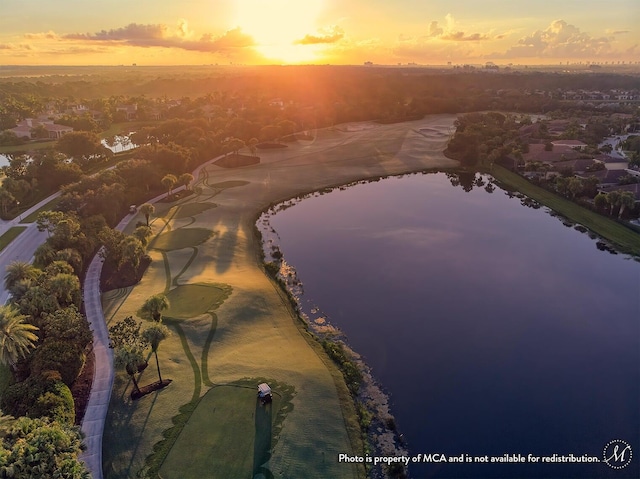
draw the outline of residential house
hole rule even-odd
[[[73,128],[68,126],[55,124],[50,120],[28,118],[18,123],[17,127],[7,130],[14,132],[18,137],[23,138],[31,139],[35,138],[34,133],[34,129],[42,126],[48,133],[48,137],[53,140],[61,138],[65,134],[74,130]]]

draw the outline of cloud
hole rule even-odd
[[[503,38],[505,34],[495,36],[490,33],[472,33],[468,34],[463,31],[456,29],[454,17],[450,14],[445,15],[445,26],[440,26],[438,21],[433,21],[429,24],[428,31],[426,35],[427,38],[438,39],[446,41],[452,41],[456,42],[463,41],[484,41]]]
[[[475,33],[466,35],[461,31],[457,31],[459,32],[451,33],[446,35],[442,35],[440,38],[443,40],[458,41],[480,41],[489,40],[493,38],[486,34]]]
[[[561,58],[585,58],[610,54],[612,49],[611,39],[607,37],[593,37],[563,20],[555,20],[544,30],[539,30],[519,40],[517,44],[513,46],[499,57],[507,58],[544,57]]]
[[[429,30],[428,35],[430,37],[436,37],[441,35],[444,33],[444,29],[438,26],[438,21],[432,21],[429,26]]]
[[[191,51],[214,53],[227,53],[236,49],[241,49],[254,46],[255,42],[253,38],[245,33],[239,28],[232,29],[219,36],[211,34],[204,34],[197,40],[189,40],[193,35],[185,20],[179,20],[176,30],[172,30],[165,24],[139,24],[133,23],[117,29],[105,30],[92,34],[68,34],[61,37],[66,40],[93,42],[101,42],[148,48],[152,47],[175,48]]]
[[[294,44],[302,45],[325,44],[330,44],[335,43],[344,38],[344,31],[339,26],[334,26],[327,31],[321,32],[321,35],[315,35],[307,34],[301,39],[295,41]]]
[[[31,46],[27,44],[18,44],[20,45],[12,44],[0,44],[0,50],[24,51],[28,51],[33,50]]]
[[[605,32],[610,35],[621,35],[629,33],[632,33],[628,30],[615,30],[607,29]]]
[[[59,39],[59,37],[55,32],[51,31],[47,32],[37,33],[26,33],[24,36],[25,38],[35,40],[39,40],[43,39],[48,40],[55,40]]]

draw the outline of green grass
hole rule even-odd
[[[123,133],[127,133],[138,128],[146,126],[152,126],[157,125],[161,123],[161,121],[137,121],[114,123],[110,126],[110,128],[100,133],[100,137],[104,139],[105,138]]]
[[[278,424],[279,413],[283,405],[283,400],[274,388],[274,401],[269,405],[262,406],[257,399],[255,387],[229,386],[220,386],[212,388],[200,400],[160,468],[160,477],[203,478],[230,478],[253,477],[258,473],[263,473],[267,477],[274,477],[262,466],[269,460]]]
[[[226,285],[189,284],[179,286],[171,290],[167,295],[170,303],[170,308],[162,314],[173,319],[184,319],[198,316],[214,309],[221,305],[231,292],[231,288]]]
[[[184,205],[180,206],[177,212],[174,216],[175,219],[180,219],[195,216],[217,206],[216,204],[212,203],[205,203],[188,203]]]
[[[39,213],[45,211],[54,210],[58,204],[62,200],[61,196],[58,196],[51,201],[47,203],[37,210],[32,213],[26,217],[22,219],[21,223],[32,223],[36,221]]]
[[[181,229],[168,232],[160,235],[152,241],[150,247],[158,250],[167,251],[175,250],[190,247],[194,247],[208,240],[212,235],[212,231],[204,228],[181,228]]]
[[[46,149],[52,147],[55,143],[55,141],[46,141],[48,142],[29,143],[22,145],[0,146],[0,154],[17,152],[24,151],[28,152],[34,150]]]
[[[494,165],[491,174],[499,181],[517,190],[569,219],[582,225],[619,246],[623,252],[640,256],[640,234],[636,233],[630,229],[614,221],[533,184],[522,177],[498,165]]]
[[[11,228],[3,234],[0,238],[0,251],[4,250],[20,233],[27,228],[24,226],[17,226]]]

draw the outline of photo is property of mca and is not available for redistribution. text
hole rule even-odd
[[[408,456],[376,456],[366,455],[362,456],[345,454],[338,454],[338,463],[362,463],[374,465],[388,465],[399,463],[405,466],[420,463],[456,463],[497,464],[531,463],[540,464],[573,463],[598,463],[603,462],[613,469],[622,469],[630,464],[633,456],[631,446],[623,440],[608,441],[603,450],[602,457],[586,454],[563,454],[537,455],[529,453],[525,454],[516,453],[512,454],[506,453],[500,456],[479,455],[480,456],[463,453],[458,455],[448,455],[441,453],[424,453]]]

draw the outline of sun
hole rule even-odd
[[[236,23],[243,31],[254,38],[257,44],[256,49],[267,59],[293,63],[309,61],[316,59],[318,52],[317,46],[296,44],[296,41],[317,31],[317,21],[323,6],[323,0],[236,0]]]

